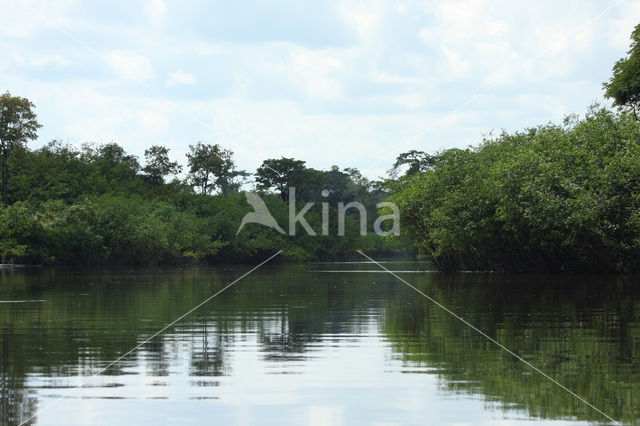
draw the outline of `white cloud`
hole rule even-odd
[[[624,2],[618,6],[622,11],[614,17],[609,19],[607,23],[607,27],[604,34],[610,47],[617,48],[630,44],[630,34],[634,27],[640,23],[640,2]]]
[[[309,96],[323,98],[336,98],[340,97],[342,93],[340,79],[338,74],[343,68],[343,64],[341,60],[334,56],[322,51],[321,52],[305,49],[301,49],[293,51],[290,57],[292,66],[290,75],[298,86],[302,88]]]
[[[107,56],[112,69],[120,76],[127,79],[144,80],[154,76],[154,71],[150,60],[146,56],[126,51],[111,51]]]
[[[77,2],[74,0],[62,0],[54,2],[27,0],[23,1],[5,0],[0,0],[0,35],[13,38],[21,38],[25,39],[35,35],[41,31],[55,29],[56,25],[66,25],[69,19],[68,16],[70,10]]]
[[[189,85],[196,85],[196,78],[192,74],[184,72],[179,70],[169,73],[168,77],[165,82],[166,86]]]
[[[467,72],[469,68],[469,63],[461,59],[460,54],[456,50],[442,46],[441,48],[446,60],[446,62],[453,78],[464,76]]]
[[[356,31],[360,39],[365,41],[375,36],[378,27],[384,16],[384,13],[388,2],[374,1],[346,0],[339,3],[340,12],[344,20],[350,24]]]
[[[63,56],[59,54],[35,53],[16,53],[11,56],[11,61],[22,66],[41,68],[47,68],[51,67],[56,68],[63,68],[69,66],[70,62]]]
[[[139,118],[145,132],[153,132],[163,134],[168,130],[168,120],[166,116],[162,113],[150,109],[140,111],[137,115]]]
[[[165,22],[167,13],[167,7],[163,0],[148,0],[145,5],[145,11],[150,22],[155,25],[161,24]]]

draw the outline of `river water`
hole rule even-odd
[[[1,424],[218,424],[222,425],[487,424],[549,423],[564,424],[607,422],[607,418],[372,263],[266,264],[146,343],[140,343],[253,267],[248,265],[172,268],[63,270],[59,269],[0,271]],[[426,263],[391,261],[382,264],[469,322],[618,422],[640,423],[640,278],[466,273],[444,274],[433,272]],[[135,348],[118,362],[110,363]]]

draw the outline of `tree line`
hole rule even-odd
[[[252,211],[240,189],[252,175],[237,168],[232,151],[217,144],[197,143],[189,147],[184,178],[179,177],[183,166],[170,158],[170,150],[163,146],[150,146],[144,153],[144,164],[116,143],[84,144],[78,148],[55,140],[38,149],[30,150],[25,142],[34,138],[39,127],[31,101],[5,93],[0,101],[25,110],[12,116],[2,115],[3,125],[11,120],[12,133],[2,132],[3,164],[3,206],[0,210],[0,263],[15,262],[81,264],[220,262],[249,261],[285,248],[284,258],[293,260],[334,259],[353,254],[358,248],[396,254],[403,250],[398,244],[375,236],[360,236],[358,211],[347,212],[345,237],[337,236],[337,223],[331,223],[332,235],[314,239],[300,232],[295,236],[285,236],[258,225],[248,225],[237,237],[235,233],[244,214]],[[366,206],[370,223],[376,212],[376,204],[388,196],[380,182],[369,181],[355,168],[319,170],[308,167],[304,161],[283,157],[265,160],[255,173],[255,190],[259,191],[272,214],[279,223],[288,223],[288,188],[297,187],[297,201],[320,201],[328,203],[333,212],[340,201],[358,200]],[[305,218],[315,228],[320,229],[321,217],[320,211],[310,211]]]

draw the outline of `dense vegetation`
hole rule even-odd
[[[215,262],[244,261],[263,257],[284,248],[284,257],[295,260],[334,259],[353,254],[356,249],[388,253],[401,250],[402,243],[373,235],[360,236],[356,210],[347,219],[347,236],[337,236],[336,203],[357,200],[367,205],[369,224],[376,215],[376,204],[388,197],[400,207],[404,240],[410,238],[418,253],[432,261],[441,270],[581,271],[627,273],[640,271],[640,126],[631,114],[593,106],[584,118],[569,116],[561,126],[552,124],[489,138],[475,148],[446,150],[433,155],[414,150],[400,155],[385,185],[367,180],[355,169],[314,170],[302,161],[288,158],[266,160],[255,174],[256,184],[275,219],[287,229],[289,188],[295,186],[298,208],[306,201],[331,203],[331,233],[321,238],[311,237],[301,229],[293,238],[259,225],[248,225],[239,235],[235,234],[243,215],[252,210],[239,189],[248,172],[236,170],[232,152],[215,145],[194,144],[188,157],[189,173],[185,179],[164,180],[180,172],[179,163],[169,160],[167,148],[154,146],[146,151],[145,167],[115,143],[83,146],[80,150],[54,141],[34,151],[21,144],[14,146],[8,164],[8,204],[0,210],[0,261],[79,264]],[[313,228],[320,234],[321,212],[318,205],[305,216]]]
[[[563,125],[548,125],[486,139],[479,147],[464,149],[451,149],[441,153],[435,166],[421,174],[405,178],[392,198],[399,205],[405,233],[416,236],[415,243],[420,254],[430,259],[442,270],[537,270],[627,272],[640,271],[640,126],[632,116],[593,106],[583,119],[568,117]]]
[[[174,179],[165,184],[165,176],[179,172],[179,164],[168,160],[168,149],[155,146],[147,150],[146,167],[141,167],[136,157],[129,155],[118,144],[84,145],[80,150],[55,141],[39,149],[30,150],[21,145],[15,147],[9,162],[8,205],[0,210],[0,262],[9,262],[83,264],[213,262],[245,261],[265,257],[283,248],[283,257],[294,260],[334,259],[361,249],[382,251],[395,249],[389,243],[374,235],[361,237],[359,233],[357,211],[354,217],[347,217],[346,236],[337,236],[335,208],[337,201],[357,199],[370,207],[372,220],[376,203],[387,196],[352,169],[321,171],[307,168],[302,160],[296,162],[302,176],[284,184],[298,185],[297,202],[326,201],[331,205],[331,235],[321,238],[310,237],[299,227],[296,236],[283,235],[269,228],[250,224],[235,236],[242,217],[251,210],[239,188],[238,176],[243,177],[248,173],[235,170],[231,153],[216,146],[194,145],[189,159],[190,172],[185,180]],[[271,213],[285,228],[288,220],[288,203],[279,195],[264,192],[263,197]],[[318,204],[304,216],[316,232],[320,232],[321,210]],[[330,189],[330,197],[322,198],[320,190]]]

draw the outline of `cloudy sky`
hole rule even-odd
[[[385,173],[398,153],[412,149],[429,151],[477,144],[486,133],[502,129],[513,130],[559,120],[569,112],[583,113],[593,101],[602,101],[601,83],[610,77],[612,64],[627,52],[631,30],[640,22],[640,1],[416,1],[257,1],[253,2],[142,0],[104,2],[0,0],[0,90],[32,99],[43,127],[34,148],[56,138],[72,143],[116,141],[139,157],[150,144],[168,145],[174,158],[183,162],[189,144],[197,142],[218,143],[234,151],[239,167],[253,171],[265,157],[293,156],[317,168],[356,166],[372,177]]]

